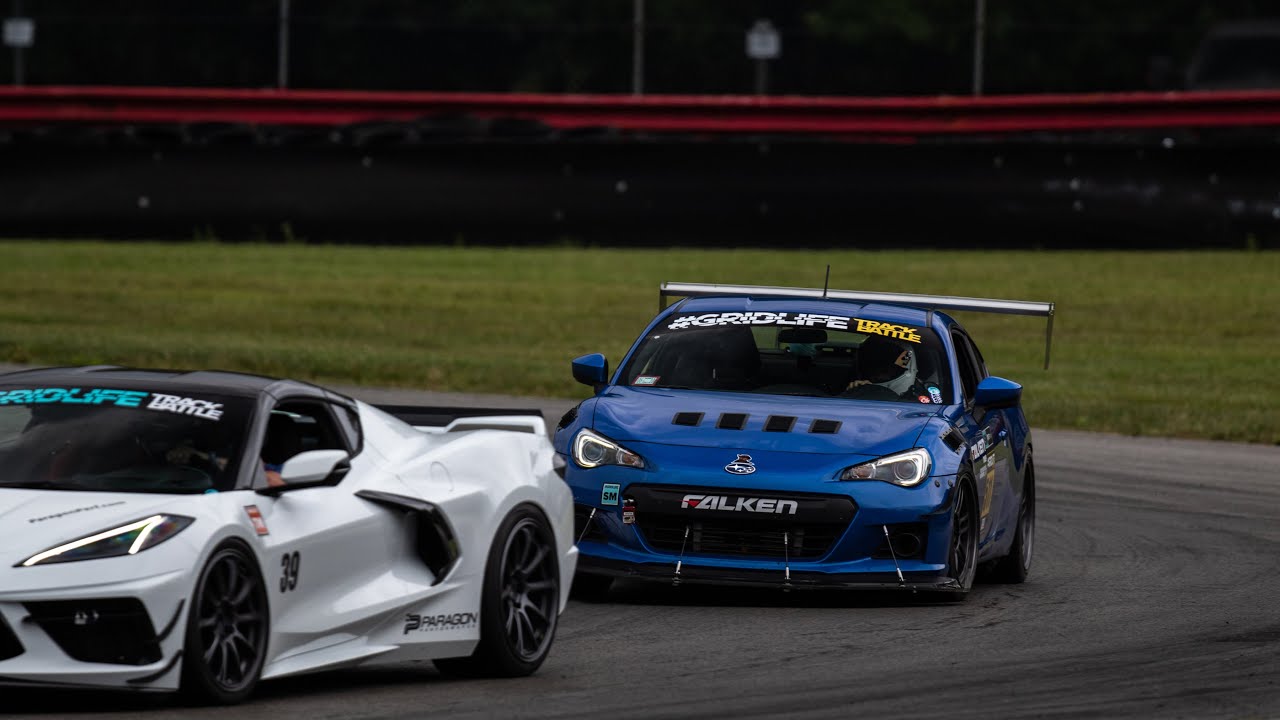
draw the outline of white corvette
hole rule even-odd
[[[180,373],[95,367],[26,371],[0,376],[0,685],[86,686],[186,692],[206,702],[229,703],[245,699],[260,680],[368,662],[432,659],[443,672],[515,676],[536,671],[550,648],[576,565],[571,497],[540,415],[369,405],[307,383],[220,372]]]

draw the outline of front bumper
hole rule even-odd
[[[678,572],[676,566],[664,563],[631,563],[595,558],[584,558],[579,565],[579,572],[623,579],[636,579],[669,582],[676,586],[685,583],[753,587],[772,587],[786,590],[799,589],[831,589],[952,591],[961,590],[955,580],[935,573],[904,572],[900,581],[895,571],[887,574],[869,572],[842,574],[810,571],[780,572],[774,569],[727,568],[681,563]]]
[[[53,589],[0,592],[0,659],[0,686],[72,687],[170,691],[179,689],[181,650],[184,638],[189,571],[179,570],[113,583],[85,583],[77,562],[59,566],[17,569],[13,572],[42,572]]]
[[[791,587],[900,587],[941,590],[954,589],[945,574],[952,527],[953,476],[931,477],[916,487],[905,488],[878,481],[772,480],[759,474],[743,477],[683,474],[676,482],[661,482],[657,474],[613,465],[587,470],[570,465],[566,479],[574,493],[580,554],[579,569],[582,573],[672,580],[679,565],[681,581],[760,585],[781,585],[789,578]],[[792,524],[780,513],[725,513],[687,510],[678,504],[683,492],[798,499],[801,504]],[[809,527],[812,539],[815,523],[829,531],[833,515],[803,521],[805,498],[824,497],[846,501],[853,509],[839,513],[840,525],[819,544],[797,544],[797,533]],[[645,498],[655,496],[651,489],[674,490],[677,500],[661,509],[662,522],[646,521]],[[890,533],[909,532],[920,537],[918,552],[889,553],[885,535],[886,527]],[[601,490],[606,486],[618,485],[617,505],[604,503],[612,494]],[[633,522],[623,519],[628,497],[635,500]]]

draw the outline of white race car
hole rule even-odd
[[[307,383],[220,372],[167,372],[93,367],[33,370],[0,376],[0,685],[86,686],[186,692],[205,702],[232,703],[246,698],[260,680],[370,662],[432,659],[443,672],[513,676],[532,674],[548,654],[576,565],[571,497],[539,413],[372,406]]]

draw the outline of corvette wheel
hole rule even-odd
[[[487,561],[481,606],[480,641],[471,657],[435,660],[437,667],[444,672],[472,676],[515,677],[531,674],[541,665],[549,651],[557,627],[560,596],[558,559],[554,537],[542,514],[530,506],[519,506],[507,516],[496,535]]]
[[[997,582],[1012,583],[1023,583],[1029,573],[1034,549],[1035,507],[1034,470],[1030,458],[1028,458],[1016,533],[1009,554],[994,563],[991,579]]]
[[[184,650],[182,690],[197,701],[218,704],[230,704],[242,701],[251,694],[260,677],[266,653],[269,622],[267,594],[255,561],[250,551],[237,541],[221,545],[209,559],[199,576],[189,611]]]

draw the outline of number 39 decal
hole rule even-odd
[[[282,575],[279,584],[281,594],[283,593],[297,589],[300,563],[300,555],[298,551],[292,553],[285,553],[282,557]]]

